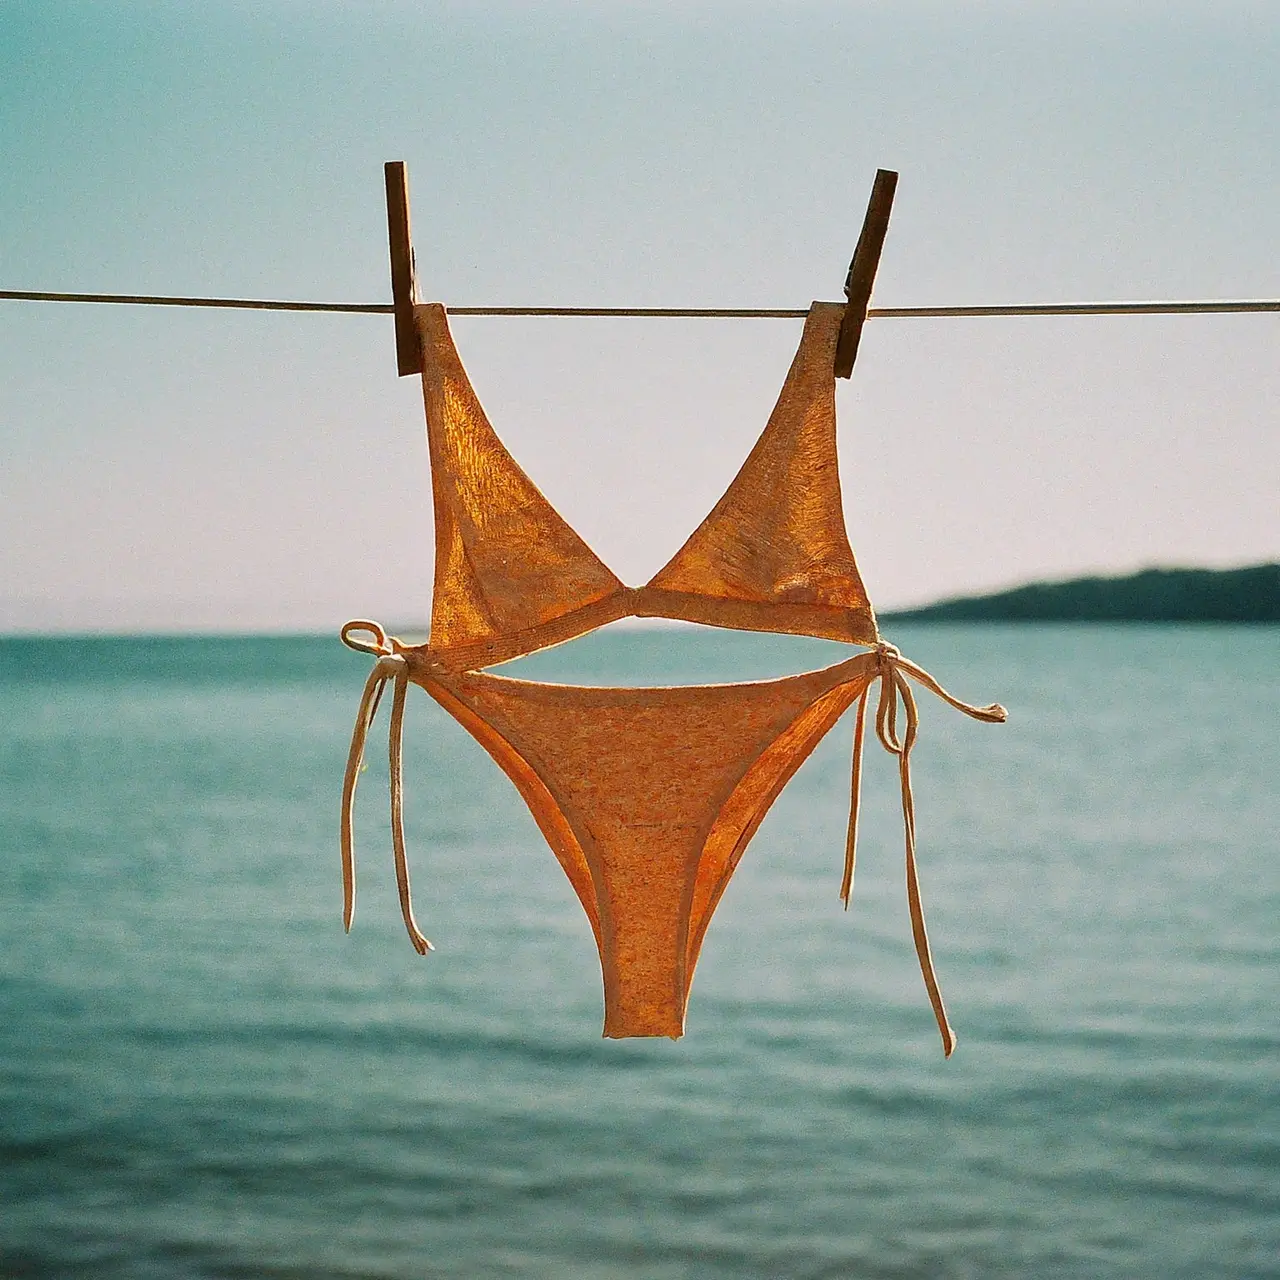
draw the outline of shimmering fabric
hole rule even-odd
[[[682,1035],[689,989],[705,929],[747,843],[780,790],[837,718],[863,691],[876,670],[874,655],[864,654],[826,670],[774,681],[722,686],[616,689],[530,683],[474,672],[441,677],[406,651],[410,679],[420,683],[476,737],[517,786],[582,902],[599,947],[605,994],[605,1037]]]
[[[490,425],[457,354],[442,305],[419,305],[415,313],[423,346],[423,384],[433,489],[436,539],[435,574],[430,640],[433,649],[452,652],[459,665],[473,667],[489,665],[581,634],[625,614],[629,592],[552,507],[507,451]],[[616,595],[616,604],[600,605]]]
[[[845,305],[814,302],[781,395],[765,429],[728,490],[683,547],[641,593],[635,612],[735,628],[811,635],[870,645],[879,638],[874,616],[846,535],[838,471],[833,360]]]
[[[878,637],[874,616],[846,534],[838,472],[833,361],[844,304],[814,303],[774,412],[743,466],[721,500],[672,560],[644,588],[626,588],[555,511],[497,438],[462,367],[442,305],[425,303],[415,310],[423,348],[423,382],[435,504],[436,554],[431,641],[440,661],[454,670],[479,669],[570,639],[625,616],[665,617],[731,628],[801,634],[872,645]]]
[[[844,306],[814,303],[776,407],[754,448],[719,503],[670,562],[643,588],[623,586],[548,503],[495,436],[462,367],[441,305],[417,307],[436,524],[435,588],[429,644],[409,647],[366,620],[346,624],[343,642],[376,656],[354,729],[343,792],[342,849],[345,924],[350,927],[356,892],[352,808],[369,728],[386,685],[394,687],[390,749],[393,847],[402,914],[413,945],[424,954],[432,948],[413,918],[403,832],[400,741],[407,683],[420,684],[480,742],[516,785],[583,904],[597,941],[605,989],[605,1036],[681,1036],[692,978],[707,924],[746,846],[782,787],[840,715],[857,701],[852,803],[842,898],[848,900],[853,874],[862,742],[870,686],[880,681],[877,737],[899,760],[906,842],[907,890],[915,944],[946,1054],[955,1044],[932,966],[919,892],[909,758],[918,720],[908,675],[966,714],[989,721],[1004,720],[1004,708],[963,704],[882,641],[845,532],[837,465],[833,360]],[[822,671],[760,683],[676,688],[606,689],[530,683],[482,673],[479,669],[564,641],[624,616],[666,617],[727,627],[829,637],[875,648]],[[896,729],[901,700],[906,730]]]

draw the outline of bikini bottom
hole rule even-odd
[[[1000,723],[1008,715],[1000,705],[970,706],[948,693],[929,674],[885,643],[824,670],[757,683],[659,688],[599,688],[535,683],[446,667],[428,646],[407,647],[373,623],[359,619],[343,627],[343,642],[377,657],[361,699],[344,781],[341,833],[345,928],[352,924],[355,893],[353,806],[367,734],[385,686],[394,685],[389,741],[393,848],[402,916],[415,949],[424,954],[432,948],[413,918],[403,828],[402,736],[407,685],[418,683],[474,736],[515,784],[577,893],[594,931],[604,979],[605,1037],[682,1036],[691,980],[710,918],[752,836],[782,788],[838,718],[857,701],[849,823],[841,897],[848,906],[854,870],[864,735],[871,684],[881,684],[875,717],[876,736],[898,760],[903,806],[908,904],[917,955],[947,1056],[956,1045],[931,962],[917,875],[915,824],[909,758],[918,730],[918,713],[908,676],[967,716]]]
[[[533,683],[480,673],[448,675],[416,671],[409,652],[409,679],[419,683],[476,738],[518,788],[581,901],[598,944],[604,984],[605,1037],[682,1036],[692,978],[706,929],[747,844],[783,786],[844,711],[862,694],[877,668],[866,654],[818,672],[759,683],[663,688],[597,688]]]

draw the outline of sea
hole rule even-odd
[[[1008,706],[1007,725],[972,722],[923,690],[913,767],[924,909],[959,1048],[945,1060],[910,941],[896,762],[868,738],[857,878],[849,912],[838,901],[849,796],[852,713],[836,726],[782,793],[748,849],[707,933],[682,1040],[603,1040],[599,961],[584,912],[514,788],[476,743],[422,691],[411,688],[406,735],[406,825],[418,920],[437,949],[418,957],[399,922],[390,850],[383,706],[356,812],[359,897],[351,935],[342,928],[337,823],[343,768],[368,659],[327,638],[10,638],[0,642],[0,1276],[147,1280],[720,1277],[1280,1277],[1280,627],[910,624],[889,637],[961,699]],[[519,662],[504,672],[566,683],[682,684],[770,678],[846,657],[838,644],[687,628],[621,628]]]

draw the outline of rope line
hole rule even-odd
[[[246,299],[202,298],[171,296],[98,294],[94,293],[66,293],[34,291],[0,290],[0,299],[27,301],[122,304],[130,305],[238,309],[329,312],[371,314],[393,314],[394,308],[389,304],[356,304]]]
[[[1280,299],[1262,300],[1214,300],[1107,302],[949,306],[871,307],[866,314],[871,319],[1021,317],[1056,316],[1280,313]],[[29,301],[362,314],[394,314],[394,305],[250,299],[0,290],[0,299]],[[449,307],[447,313],[459,316],[518,317],[719,318],[804,319],[809,309],[749,308],[559,307]]]

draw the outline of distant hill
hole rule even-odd
[[[1091,622],[1219,622],[1280,623],[1280,564],[1271,563],[1230,570],[1186,569],[1148,569],[1126,577],[1087,577],[1060,582],[1032,584],[993,594],[949,600],[924,607],[882,615],[895,621],[1068,621]]]

